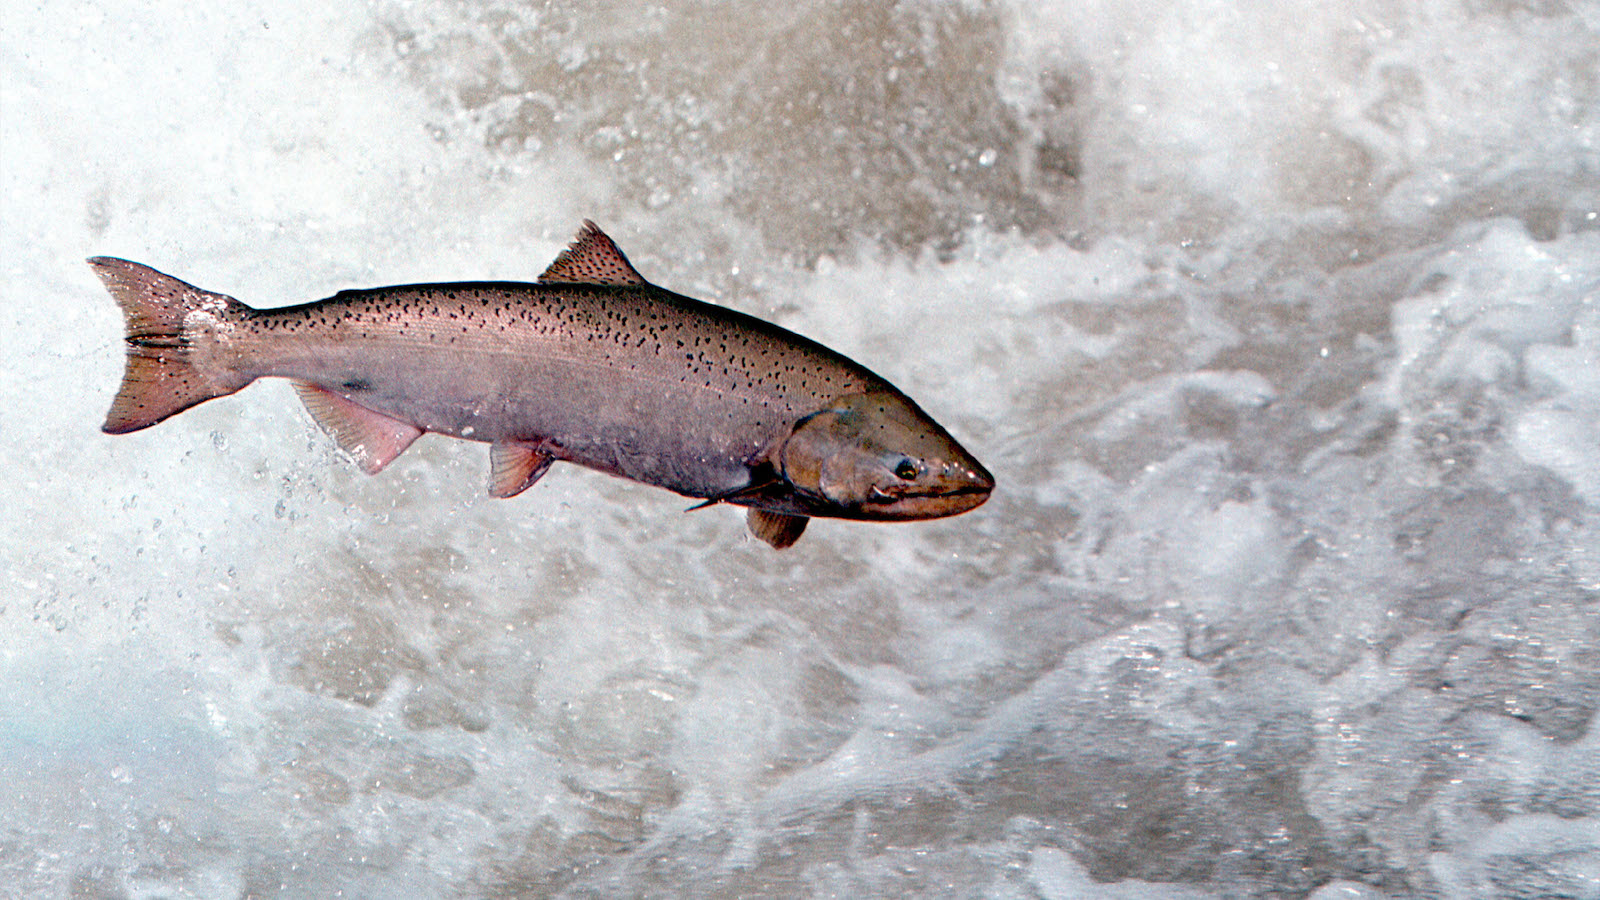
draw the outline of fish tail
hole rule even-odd
[[[123,312],[125,320],[126,365],[123,381],[101,430],[117,435],[142,429],[207,400],[233,393],[253,379],[217,362],[219,355],[213,352],[219,342],[219,333],[230,327],[230,318],[249,309],[230,297],[208,292],[140,264],[112,257],[97,257],[87,260]]]

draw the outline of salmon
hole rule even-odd
[[[567,462],[703,500],[694,509],[726,503],[746,508],[750,532],[779,550],[795,543],[813,516],[887,522],[952,516],[985,503],[995,484],[989,472],[911,399],[875,373],[822,345],[763,320],[659,288],[641,277],[612,240],[588,221],[536,283],[474,282],[405,285],[339,292],[326,300],[260,310],[127,260],[101,256],[87,260],[125,314],[125,376],[102,428],[109,434],[131,433],[267,377],[289,378],[312,417],[364,471],[379,473],[425,432],[490,444],[489,494],[508,499],[531,487],[557,461]]]

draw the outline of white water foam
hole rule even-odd
[[[1278,3],[1070,4],[804,4],[795,8],[462,4],[199,8],[57,2],[0,11],[0,229],[7,479],[0,650],[0,896],[144,897],[387,896],[1599,897],[1600,516],[1600,14],[1591,2]],[[260,385],[129,437],[96,432],[121,370],[117,313],[80,259],[120,254],[260,306],[309,300],[349,287],[430,279],[535,278],[585,215],[600,221],[651,279],[779,321],[850,354],[905,388],[990,465],[1001,485],[989,505],[954,520],[894,526],[819,521],[784,554],[748,539],[738,515],[590,473],[559,469],[514,501],[489,501],[481,446],[427,437],[375,479],[342,461],[280,385]]]

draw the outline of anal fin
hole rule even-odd
[[[331,391],[311,383],[294,381],[294,388],[314,420],[332,437],[341,449],[352,457],[365,473],[374,474],[382,470],[423,433],[416,426],[373,411]]]
[[[532,486],[549,468],[554,461],[553,457],[526,444],[504,441],[492,443],[490,449],[491,471],[489,490],[490,496],[503,499],[515,496]]]
[[[809,521],[809,517],[784,514],[755,508],[750,508],[747,514],[747,523],[751,533],[776,549],[784,549],[794,544],[803,533]]]

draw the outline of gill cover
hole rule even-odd
[[[869,519],[919,519],[953,515],[980,505],[993,487],[993,477],[942,428],[904,396],[886,391],[847,395],[798,422],[778,453],[779,472],[795,492],[817,507],[816,514]]]

